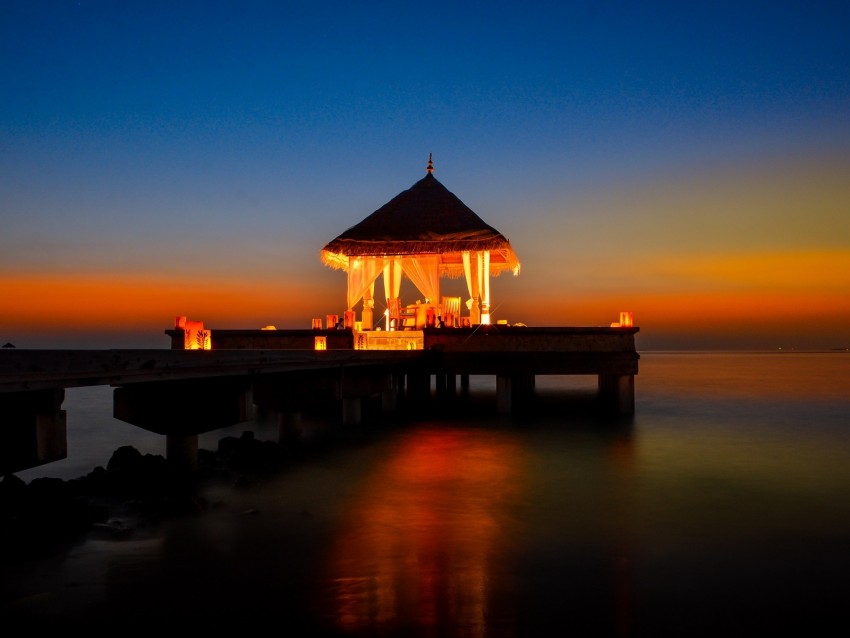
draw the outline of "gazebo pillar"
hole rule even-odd
[[[473,325],[480,324],[480,319],[481,315],[480,308],[480,300],[478,296],[472,296],[472,304],[470,308],[470,323]]]
[[[480,323],[487,324],[491,324],[490,315],[490,284],[489,280],[490,262],[490,250],[479,252],[480,264],[479,269],[481,300],[481,310]]]
[[[370,291],[369,291],[364,295],[362,315],[362,330],[373,330],[373,315],[374,299],[372,299]],[[366,296],[369,295],[368,298]]]

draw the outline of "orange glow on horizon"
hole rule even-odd
[[[692,285],[701,288],[724,288],[754,290],[764,293],[771,291],[791,292],[796,291],[850,291],[850,251],[756,251],[738,254],[669,256],[656,259],[645,278],[650,279],[652,271],[656,272],[654,279],[670,286]]]
[[[120,276],[116,275],[30,274],[3,277],[0,281],[0,295],[4,300],[4,327],[32,330],[62,330],[70,331],[128,329],[172,328],[175,315],[199,316],[208,326],[234,328],[253,327],[260,328],[272,323],[279,324],[296,310],[299,315],[312,315],[310,308],[333,308],[344,303],[345,290],[325,290],[309,284],[297,282],[284,285],[247,279],[202,278],[182,273],[174,277]]]
[[[626,306],[634,312],[635,325],[641,328],[641,338],[651,335],[688,335],[722,340],[775,335],[782,340],[793,337],[823,341],[832,346],[846,346],[850,339],[845,318],[850,315],[850,250],[825,251],[772,251],[726,254],[664,255],[642,261],[636,260],[626,272],[619,265],[605,262],[587,264],[587,270],[556,272],[547,287],[538,278],[528,285],[511,285],[511,296],[502,298],[495,292],[498,315],[527,325],[606,326],[617,321],[617,311]]]
[[[642,261],[636,260],[627,272],[620,272],[618,264],[588,263],[582,273],[570,269],[534,276],[530,267],[522,278],[494,281],[491,311],[493,322],[523,323],[529,326],[608,326],[617,321],[623,307],[633,312],[640,339],[691,336],[716,340],[774,335],[782,342],[799,335],[837,347],[850,343],[846,319],[850,314],[850,250],[724,254],[664,255]],[[277,327],[281,329],[310,327],[313,318],[345,313],[345,277],[260,279],[248,276],[198,277],[182,272],[173,276],[157,275],[7,273],[0,278],[0,296],[3,300],[2,339],[16,341],[19,334],[82,334],[131,333],[161,335],[163,329],[172,328],[175,315],[197,317],[212,329]],[[363,309],[357,307],[355,322]]]
[[[797,320],[811,320],[845,316],[850,312],[850,297],[838,298],[831,293],[803,292],[785,295],[744,291],[712,293],[693,292],[597,293],[584,291],[543,300],[520,295],[501,306],[499,316],[508,315],[511,323],[521,321],[527,325],[606,326],[619,317],[619,307],[627,305],[633,309],[634,325],[642,327],[652,324],[674,324],[705,327],[734,326],[749,322],[760,324]]]

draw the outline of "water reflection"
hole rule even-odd
[[[845,619],[850,529],[850,439],[847,422],[850,377],[847,356],[675,355],[644,356],[633,423],[617,429],[594,421],[571,396],[569,406],[547,396],[547,388],[573,390],[564,379],[542,379],[537,388],[544,409],[508,425],[477,415],[454,426],[439,422],[384,431],[367,445],[345,446],[311,456],[272,481],[244,490],[224,489],[216,507],[201,516],[163,522],[148,531],[150,538],[87,542],[69,554],[5,569],[0,584],[0,616],[33,627],[100,629],[185,626],[196,632],[271,626],[298,637],[414,636],[708,636],[780,634],[827,635]],[[792,390],[822,384],[819,393]]]
[[[517,518],[524,499],[524,484],[527,479],[527,452],[516,438],[498,431],[437,429],[418,430],[402,437],[384,462],[366,480],[344,516],[327,565],[327,582],[336,626],[344,631],[394,631],[409,626],[419,628],[458,628],[457,635],[484,636],[487,629],[512,626],[511,592],[504,589],[510,579],[504,577],[516,539]]]

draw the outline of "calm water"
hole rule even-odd
[[[636,383],[636,416],[628,423],[608,423],[581,409],[593,380],[564,377],[539,377],[538,393],[551,410],[521,419],[495,416],[486,400],[475,418],[448,418],[388,429],[375,438],[326,450],[259,487],[210,494],[222,505],[199,516],[168,522],[121,541],[90,538],[63,556],[30,564],[4,575],[3,616],[41,625],[96,627],[100,621],[119,631],[143,625],[252,629],[261,621],[272,631],[297,636],[761,636],[794,629],[821,636],[834,622],[845,623],[850,584],[850,353],[643,353]],[[129,443],[146,453],[164,454],[162,438],[112,419],[109,390],[85,389],[68,392],[69,460],[19,474],[25,480],[48,474],[72,479],[106,463],[113,449]],[[473,393],[486,398],[491,380],[473,378]],[[202,436],[201,446],[212,448],[222,431]]]

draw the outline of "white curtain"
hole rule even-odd
[[[481,282],[482,297],[481,298],[481,308],[482,312],[481,321],[486,324],[490,324],[490,250],[479,252],[480,263],[479,274]]]
[[[478,262],[477,258],[473,261],[471,258],[471,253],[465,250],[462,254],[465,277],[470,298],[467,303],[467,307],[471,309],[471,304],[474,299],[478,297],[478,277],[477,270]]]
[[[353,309],[355,305],[374,284],[375,281],[382,271],[385,261],[383,257],[355,257],[349,259],[348,275],[347,306],[348,309]]]
[[[467,307],[470,312],[470,321],[473,323],[479,323],[479,312],[478,301],[480,293],[479,253],[473,254],[465,250],[462,254],[466,281],[468,290],[470,297],[466,303]]]
[[[477,251],[473,254],[466,251],[462,255],[467,286],[470,297],[466,304],[470,312],[470,319],[472,323],[479,323],[482,319],[481,312],[483,308],[485,322],[489,322],[489,308],[490,302],[489,285],[490,251]]]
[[[440,284],[439,261],[437,255],[428,255],[430,256],[412,257],[406,257],[402,259],[403,272],[408,276],[416,287],[431,303],[440,304]]]
[[[386,299],[395,299],[399,297],[401,283],[402,267],[400,258],[396,257],[386,258],[383,268],[384,279],[383,277],[385,295]]]

